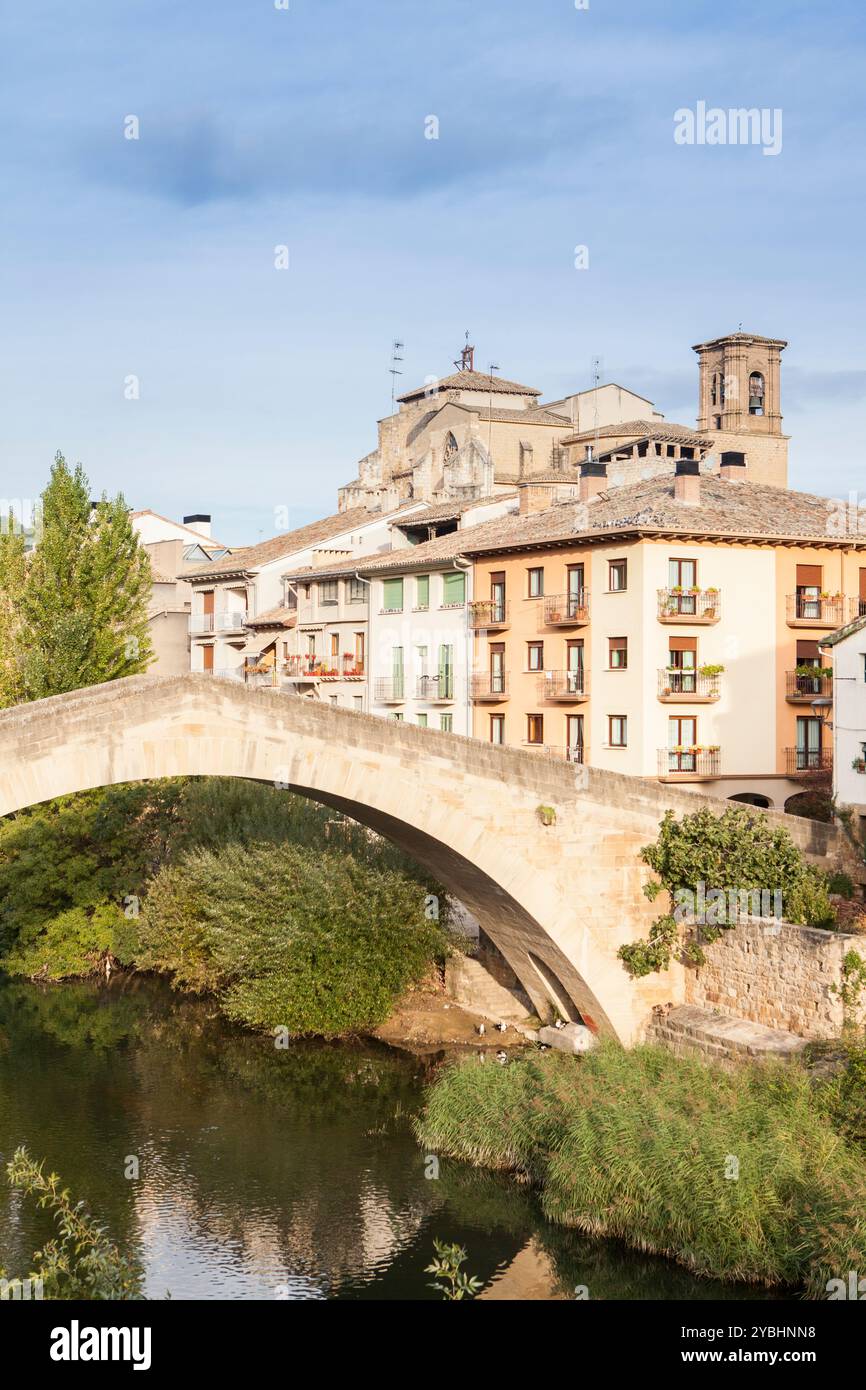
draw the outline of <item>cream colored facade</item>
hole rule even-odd
[[[508,685],[503,699],[494,699],[497,681],[475,705],[474,736],[542,750],[634,776],[679,782],[715,796],[748,796],[777,809],[803,790],[811,775],[830,771],[831,751],[822,703],[833,683],[798,674],[798,664],[811,661],[833,614],[851,611],[862,583],[866,588],[866,549],[843,543],[822,546],[624,536],[621,540],[527,549],[518,555],[502,552],[475,558],[474,592],[477,604],[475,670],[483,675],[500,659]],[[798,598],[798,575],[812,578],[817,567],[822,585],[838,575],[838,598]],[[491,586],[504,582],[507,622],[489,627]],[[672,564],[693,580],[699,595],[670,595]],[[579,591],[569,584],[569,573],[582,565],[584,582]],[[531,597],[532,589],[541,570],[544,596]],[[701,750],[672,755],[671,748]],[[569,606],[569,589],[581,597]],[[703,676],[704,667],[724,669]],[[579,664],[569,653],[579,647]]]

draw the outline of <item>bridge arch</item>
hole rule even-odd
[[[422,864],[471,910],[509,963],[542,1017],[551,1005],[544,978],[554,978],[589,1027],[629,1044],[641,1036],[655,1004],[683,1001],[684,981],[680,967],[633,982],[616,957],[619,945],[645,933],[656,912],[641,892],[646,876],[638,851],[653,835],[666,807],[696,809],[701,799],[688,793],[484,743],[192,673],[182,677],[134,677],[0,712],[0,816],[69,792],[181,774],[237,777],[278,784],[343,812],[387,837]],[[832,828],[802,821],[793,823],[815,853],[825,852]],[[555,807],[555,825],[545,825],[539,807]]]

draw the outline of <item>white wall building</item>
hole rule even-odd
[[[833,669],[833,737],[834,799],[839,807],[852,807],[861,819],[861,827],[866,826],[866,614],[834,632],[822,643],[822,647],[831,653]]]

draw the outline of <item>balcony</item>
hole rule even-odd
[[[488,599],[472,601],[469,605],[469,619],[470,627],[474,630],[502,630],[510,626],[510,606],[508,602]]]
[[[663,780],[695,781],[719,777],[721,768],[721,751],[717,745],[701,746],[696,745],[662,749],[658,750],[658,777]]]
[[[820,674],[822,668],[817,668],[818,674],[814,675],[795,670],[786,672],[786,701],[795,704],[810,704],[817,699],[832,700],[833,694],[833,682],[832,675]]]
[[[190,615],[189,620],[188,628],[190,635],[199,635],[212,634],[215,629],[215,615],[212,613],[196,613]]]
[[[396,704],[401,704],[405,702],[405,681],[401,678],[380,678],[375,679],[374,686],[374,701],[379,704],[391,705]]]
[[[658,699],[665,703],[683,703],[704,704],[713,703],[719,699],[719,673],[705,674],[699,669],[671,668],[663,668],[658,671]]]
[[[226,609],[216,613],[216,629],[221,632],[229,633],[244,632],[248,619],[252,614],[245,609]]]
[[[585,670],[580,669],[573,671],[545,671],[540,677],[537,684],[537,699],[545,703],[578,703],[586,700],[589,695],[589,675]]]
[[[700,590],[696,589],[682,590],[676,588],[658,589],[658,620],[664,623],[677,624],[694,624],[709,625],[719,622],[721,593],[715,589]]]
[[[832,772],[832,751],[822,749],[788,748],[785,750],[786,760],[786,773],[790,776]]]
[[[319,658],[306,654],[288,656],[283,665],[283,673],[286,678],[307,681],[331,681],[343,679],[352,680],[362,680],[365,675],[365,665],[363,661],[350,654],[329,658]]]
[[[553,745],[523,741],[522,747],[548,759],[568,761],[582,764],[584,760],[584,747],[583,743],[572,746],[562,745]]]
[[[471,695],[473,700],[477,702],[497,703],[506,701],[509,697],[508,682],[508,672],[490,671],[473,674],[471,678]]]
[[[555,627],[577,627],[587,625],[590,620],[590,591],[580,590],[574,593],[544,597],[544,625]]]
[[[439,676],[422,675],[416,678],[416,698],[434,704],[453,704],[455,699],[453,681]]]
[[[840,595],[809,597],[801,593],[787,595],[787,626],[799,628],[815,628],[834,629],[844,624],[847,601]]]

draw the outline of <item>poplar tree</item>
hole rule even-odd
[[[42,500],[42,536],[28,561],[21,599],[21,620],[19,632],[22,699],[31,700],[143,672],[152,656],[147,610],[153,581],[149,558],[139,545],[122,495],[91,505],[88,480],[80,464],[71,471],[62,455],[57,453]]]
[[[21,663],[21,608],[26,569],[24,532],[10,510],[8,518],[0,517],[0,708],[15,704],[23,698]]]

